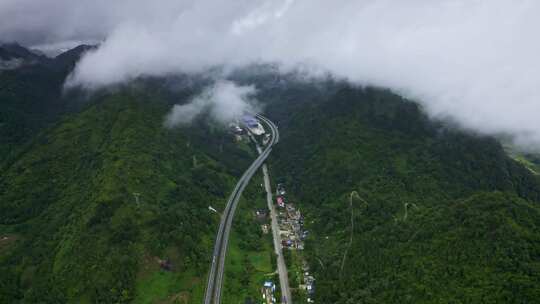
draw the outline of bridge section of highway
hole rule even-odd
[[[235,212],[242,193],[252,177],[261,166],[269,155],[273,147],[279,140],[279,135],[277,127],[268,119],[261,115],[256,116],[270,127],[271,139],[264,149],[257,158],[245,172],[239,180],[229,198],[222,216],[216,238],[208,280],[204,300],[204,304],[221,304],[221,290],[223,283],[223,278],[226,256],[231,228]]]

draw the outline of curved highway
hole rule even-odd
[[[237,206],[242,193],[252,177],[264,162],[271,152],[272,148],[279,140],[279,132],[274,123],[258,113],[257,117],[269,126],[272,135],[271,139],[265,149],[244,173],[236,185],[228,201],[222,216],[216,239],[204,300],[204,304],[212,304],[212,298],[214,304],[221,304],[221,290],[223,279],[224,269],[227,250],[232,223]]]

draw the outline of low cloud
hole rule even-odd
[[[48,43],[33,45],[30,49],[38,51],[42,53],[47,56],[52,58],[78,46],[83,45],[98,45],[101,41],[93,40],[88,40],[84,41],[76,40],[68,40],[54,43]]]
[[[175,105],[168,114],[165,119],[165,126],[171,128],[176,126],[189,124],[200,115],[204,113],[208,113],[212,119],[223,124],[228,123],[240,118],[245,112],[258,112],[258,105],[254,96],[257,90],[252,86],[239,86],[229,81],[218,81],[213,85],[204,90],[201,94],[193,98],[189,103],[181,105]]]
[[[159,76],[183,72],[203,72],[215,66],[241,67],[254,62],[278,62],[283,69],[292,69],[299,65],[314,67],[357,84],[386,87],[421,103],[431,117],[452,119],[464,128],[487,134],[507,134],[524,147],[540,148],[540,120],[536,118],[540,108],[540,41],[537,37],[540,29],[540,2],[536,0],[414,0],[406,1],[384,0],[333,1],[321,0],[163,0],[156,4],[143,0],[94,1],[83,4],[79,1],[53,0],[45,2],[27,0],[4,0],[0,6],[0,37],[23,38],[30,43],[47,43],[55,39],[105,39],[98,50],[89,53],[80,61],[68,84],[93,88],[126,81],[145,75]]]

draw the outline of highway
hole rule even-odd
[[[243,191],[256,171],[259,169],[271,152],[273,145],[277,144],[279,140],[279,133],[277,127],[269,120],[263,116],[258,114],[256,117],[265,122],[270,129],[272,135],[271,139],[265,149],[259,155],[251,165],[244,173],[237,183],[227,203],[221,219],[215,242],[210,271],[209,272],[207,285],[204,300],[204,304],[221,304],[221,292],[226,257],[231,227],[236,209],[240,198]]]

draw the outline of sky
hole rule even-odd
[[[540,109],[540,0],[347,0],[338,1],[316,0],[174,0],[148,1],[139,0],[91,1],[56,0],[41,1],[27,0],[0,0],[0,41],[16,40],[28,46],[49,46],[68,41],[104,41],[97,50],[89,53],[79,62],[68,84],[94,88],[127,81],[142,75],[162,76],[179,72],[200,72],[217,65],[237,67],[256,62],[278,63],[285,70],[300,66],[309,66],[362,86],[371,85],[389,88],[406,97],[419,102],[431,117],[448,119],[465,129],[488,135],[510,134],[521,147],[540,150],[540,119],[536,119]]]

